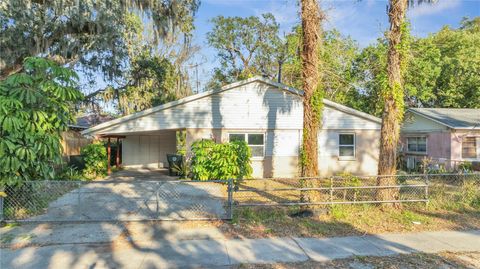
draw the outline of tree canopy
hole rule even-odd
[[[209,87],[214,87],[259,74],[272,78],[277,75],[278,61],[282,61],[283,57],[281,48],[282,42],[278,34],[279,26],[272,14],[267,13],[260,16],[238,17],[230,17],[218,16],[211,20],[213,24],[213,29],[207,33],[207,40],[209,45],[215,49],[220,60],[221,67],[214,70],[214,75]]]
[[[152,22],[149,30],[156,37],[150,42],[152,47],[162,40],[174,40],[178,33],[184,33],[187,40],[193,28],[193,16],[199,5],[199,0],[150,0],[144,1],[138,0],[128,1],[86,0],[82,1],[66,0],[37,1],[33,0],[18,1],[14,0],[4,0],[0,5],[0,65],[0,78],[19,71],[25,58],[31,56],[39,56],[51,58],[62,64],[68,63],[82,69],[86,72],[101,72],[105,77],[112,79],[122,75],[122,69],[125,65],[128,54],[128,45],[124,36],[132,30],[128,23],[129,14],[134,13],[144,20]]]
[[[51,61],[40,58],[27,58],[24,62],[22,72],[11,75],[0,83],[0,184],[15,184],[26,180],[45,179],[52,179],[54,175],[54,167],[61,162],[62,147],[60,143],[61,132],[67,130],[68,124],[74,122],[72,110],[74,103],[83,97],[77,89],[77,76],[74,71],[60,66]]]

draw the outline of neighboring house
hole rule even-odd
[[[213,139],[219,143],[236,139],[245,139],[252,150],[253,177],[294,177],[299,175],[299,157],[302,140],[303,116],[302,96],[303,92],[261,77],[255,77],[225,86],[218,90],[204,92],[117,119],[103,123],[81,132],[85,135],[101,137],[122,137],[122,154],[124,167],[150,167],[159,168],[167,166],[166,154],[176,152],[176,131],[186,131],[187,150],[193,141],[200,139]],[[319,136],[319,168],[321,175],[330,175],[346,172],[359,175],[372,175],[377,173],[381,119],[324,99],[323,126]]]
[[[405,156],[407,168],[412,169],[418,168],[419,163],[426,157],[435,165],[443,165],[447,169],[456,169],[458,165],[464,162],[480,162],[480,109],[462,109],[440,108],[409,108],[406,113],[404,122],[401,131],[401,150]]]
[[[80,155],[81,148],[92,142],[92,140],[84,137],[80,132],[87,129],[92,126],[114,119],[114,117],[107,115],[102,115],[91,114],[75,118],[77,123],[68,125],[68,130],[62,133],[62,139],[61,143],[63,148],[63,156],[66,161],[70,161],[70,156],[76,156]]]

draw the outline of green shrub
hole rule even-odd
[[[94,179],[106,176],[107,172],[107,154],[105,146],[100,142],[95,142],[86,146],[81,149],[81,154],[85,162],[85,168],[83,171],[84,176],[89,179]]]
[[[58,179],[61,180],[84,180],[85,178],[82,173],[82,172],[77,169],[76,167],[72,166],[66,166],[58,175]]]
[[[244,141],[237,141],[226,143],[216,143],[211,140],[200,140],[193,143],[191,148],[192,152],[191,171],[193,179],[198,180],[215,180],[238,179],[242,179],[251,176],[252,170],[250,161],[251,153],[250,149]]]

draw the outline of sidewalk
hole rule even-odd
[[[320,262],[356,256],[383,256],[418,252],[435,253],[445,251],[480,251],[480,229],[471,231],[449,231],[378,235],[325,238],[280,238],[258,239],[236,239],[214,238],[206,240],[167,240],[130,242],[128,247],[119,248],[108,244],[68,244],[39,247],[27,247],[14,250],[10,249],[0,249],[1,268],[142,268],[215,267],[227,267],[234,264],[251,263],[299,262],[309,260]]]

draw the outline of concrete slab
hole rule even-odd
[[[264,263],[287,262],[296,262],[308,260],[308,258],[302,250],[296,243],[294,240],[286,238],[270,238],[268,239],[235,239],[226,241],[226,247],[232,264],[243,263]]]
[[[375,236],[379,239],[383,240],[384,244],[394,243],[399,249],[403,249],[409,252],[415,252],[436,253],[438,252],[455,250],[455,248],[448,244],[440,241],[425,233],[416,233],[412,234],[384,234]]]
[[[112,242],[122,233],[124,225],[112,223],[70,223],[61,224],[45,223],[43,224],[26,224],[10,228],[6,227],[0,229],[0,236],[3,240],[0,246],[19,245],[27,245],[32,244],[39,245],[62,244],[74,244],[97,243]]]
[[[345,258],[356,255],[361,256],[365,256],[369,255],[376,256],[386,255],[390,254],[386,250],[376,247],[375,245],[361,237],[339,237],[335,238],[326,238],[322,239],[310,238],[295,238],[295,240],[311,259],[317,261],[327,261],[335,259]]]
[[[204,240],[186,240],[173,243],[168,241],[156,242],[149,248],[140,268],[170,268],[201,267],[209,268],[213,266],[227,266],[231,263],[227,252],[225,243],[224,241]]]
[[[429,232],[423,233],[441,242],[452,246],[452,250],[459,251],[480,251],[480,233],[477,231],[441,231],[437,232]]]

